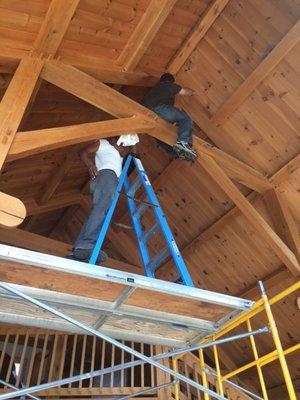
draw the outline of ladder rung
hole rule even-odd
[[[129,188],[127,194],[131,195],[129,196],[134,196],[134,195],[139,188],[142,184],[142,182],[140,176],[137,176],[137,177]]]
[[[154,225],[141,235],[140,240],[145,243],[146,242],[153,236],[159,227],[159,225],[157,221]]]
[[[145,212],[148,208],[150,206],[146,203],[142,203],[139,207],[138,206],[135,212],[134,211],[134,215],[136,218],[140,218]]]
[[[156,258],[151,260],[147,265],[147,269],[151,269],[152,271],[155,269],[164,262],[164,261],[170,254],[170,253],[168,248],[164,248],[161,252]]]

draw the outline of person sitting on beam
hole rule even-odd
[[[192,146],[192,119],[182,110],[174,106],[175,95],[192,96],[195,92],[191,89],[183,87],[175,83],[175,79],[173,75],[169,73],[165,73],[160,78],[159,82],[146,94],[142,100],[142,104],[151,110],[163,119],[171,123],[175,123],[178,129],[178,134],[177,141],[172,148],[164,143],[160,142],[160,146],[168,152],[174,152],[178,158],[190,161],[197,159],[197,152]]]

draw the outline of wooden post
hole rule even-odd
[[[169,374],[166,373],[156,368],[157,385],[163,384],[172,380]],[[158,391],[157,396],[158,400],[167,400],[171,399],[171,389],[172,388],[168,387]],[[163,346],[156,346],[156,354],[167,352],[169,350],[167,347]],[[167,358],[168,359],[164,359],[160,362],[165,366],[170,367],[169,363],[169,359]]]

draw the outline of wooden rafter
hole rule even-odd
[[[65,34],[79,2],[79,0],[52,0],[49,7],[41,28],[33,45],[34,54],[35,53],[39,55],[41,54],[45,56],[51,55],[55,55],[60,45]]]
[[[34,57],[43,58],[51,56],[53,57],[57,51],[61,43],[73,15],[78,4],[79,0],[68,0],[64,1],[56,0],[51,0],[45,19],[43,21],[32,48],[30,51],[30,55]],[[30,113],[36,97],[41,85],[42,81],[40,78],[36,84],[36,85],[26,109],[26,111],[23,117],[22,123],[24,123]]]
[[[76,148],[66,154],[63,161],[57,170],[56,169],[50,178],[42,188],[39,199],[36,201],[40,204],[45,204],[51,199],[60,183],[61,183],[65,175],[67,174],[76,158],[78,157],[78,149]]]
[[[115,84],[147,87],[151,87],[157,82],[158,78],[141,71],[125,71],[122,67],[112,60],[97,57],[76,55],[77,56],[71,56],[67,54],[63,54],[59,56],[59,60],[67,65],[71,65],[86,73],[102,82]],[[0,44],[0,51],[1,57],[3,57],[5,61],[5,65],[1,65],[0,72],[11,74],[16,70],[19,60],[29,55],[30,51],[22,49],[21,50],[7,47]]]
[[[236,205],[210,226],[204,231],[196,237],[186,246],[181,250],[183,257],[193,252],[202,244],[209,240],[221,231],[221,229],[232,221],[237,215],[241,213],[240,209]],[[270,178],[270,180],[275,187],[277,187],[283,182],[288,179],[288,177],[298,169],[300,168],[300,155],[298,155],[283,167]],[[248,202],[254,204],[259,197],[258,193],[252,192],[247,197]],[[164,174],[163,174],[158,178],[164,178]],[[288,270],[287,273],[290,277],[290,273]]]
[[[126,70],[133,70],[137,65],[149,46],[175,4],[177,0],[152,0],[144,14],[120,55],[117,62]]]
[[[60,62],[51,61],[46,62],[42,72],[41,77],[51,83],[95,106],[118,118],[127,117],[144,113],[144,107],[113,89],[81,71],[73,67]],[[147,114],[151,115],[150,110]]]
[[[127,71],[120,69],[114,68],[114,65],[111,65],[110,68],[101,68],[96,66],[97,62],[93,64],[87,65],[82,65],[84,63],[74,62],[73,66],[95,78],[100,81],[105,83],[109,83],[119,85],[139,86],[144,87],[150,87],[154,86],[158,82],[158,78],[147,74],[143,72],[135,71]]]
[[[13,77],[1,101],[0,106],[0,169],[1,169],[23,118],[29,113],[41,83],[39,79],[40,73],[44,64],[43,56],[54,55],[58,48],[65,33],[71,19],[78,4],[79,0],[66,0],[63,2],[59,0],[52,0],[45,19],[35,41],[30,55],[23,56]],[[8,226],[12,223],[5,217],[1,222]],[[6,207],[5,202],[1,198],[1,208],[5,213]],[[1,197],[6,198],[4,194]],[[24,217],[19,220],[23,221]]]
[[[22,59],[5,93],[0,104],[0,169],[1,169],[5,160],[16,133],[36,84],[44,62],[40,59],[29,57],[26,58]]]
[[[131,132],[142,133],[149,132],[154,128],[154,124],[139,117],[133,117],[82,124],[56,128],[45,129],[18,133],[10,149],[7,160],[9,161],[29,156],[35,154],[80,143],[83,143],[102,138],[113,136],[127,132]]]
[[[216,19],[220,14],[227,4],[229,0],[215,0],[213,3],[201,18],[192,31],[181,47],[177,52],[171,61],[167,69],[171,74],[176,74],[180,69],[203,38]]]
[[[27,212],[27,216],[35,215],[67,207],[74,204],[80,204],[83,200],[84,196],[79,192],[77,193],[68,193],[56,196],[51,198],[46,204],[40,205],[33,199],[23,200],[26,207]]]
[[[47,62],[42,72],[42,77],[52,83],[95,106],[100,108],[117,117],[128,117],[132,115],[139,115],[147,120],[155,123],[155,129],[149,133],[160,140],[170,144],[174,143],[177,135],[175,127],[160,118],[151,111],[139,104],[86,74],[73,67],[56,62]],[[263,192],[271,187],[267,179],[254,169],[242,162],[214,147],[199,138],[194,137],[194,142],[195,146],[200,153],[209,154],[219,163],[232,178],[258,191]]]
[[[201,164],[206,171],[211,177],[224,191],[240,210],[243,214],[251,226],[257,231],[278,257],[290,270],[293,275],[297,276],[300,272],[300,267],[295,255],[272,229],[263,218],[251,204],[242,194],[218,165],[210,156],[203,155]]]
[[[300,21],[298,21],[268,55],[230,97],[217,111],[212,118],[212,121],[217,125],[224,123],[229,116],[238,108],[255,89],[263,80],[290,51],[300,40]]]
[[[65,243],[44,237],[44,236],[39,235],[19,229],[15,228],[16,229],[0,229],[0,239],[1,243],[11,244],[11,245],[45,253],[60,256],[65,256],[71,251],[71,246]]]
[[[287,201],[283,193],[281,193],[279,189],[275,188],[268,191],[264,195],[264,199],[269,213],[273,222],[275,230],[278,235],[284,242],[294,253],[299,263],[300,263],[300,235],[295,221],[289,208]]]

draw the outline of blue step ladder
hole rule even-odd
[[[176,268],[178,272],[178,278],[176,282],[193,287],[193,282],[179,250],[173,235],[162,210],[156,195],[142,164],[139,158],[129,155],[126,161],[119,179],[117,187],[110,206],[108,210],[101,229],[96,243],[90,258],[89,263],[95,265],[106,235],[116,206],[123,188],[126,196],[140,255],[146,276],[155,278],[155,272],[163,263],[168,257],[172,257]],[[151,259],[148,244],[149,240],[160,230],[163,234],[166,245],[159,254]],[[141,219],[148,208],[152,209],[155,218],[155,222],[147,231],[143,231]],[[142,187],[147,197],[147,201],[136,200],[134,196],[137,190]],[[131,183],[128,175],[129,169],[132,165],[137,174],[136,178]],[[136,202],[139,203],[138,207]]]

